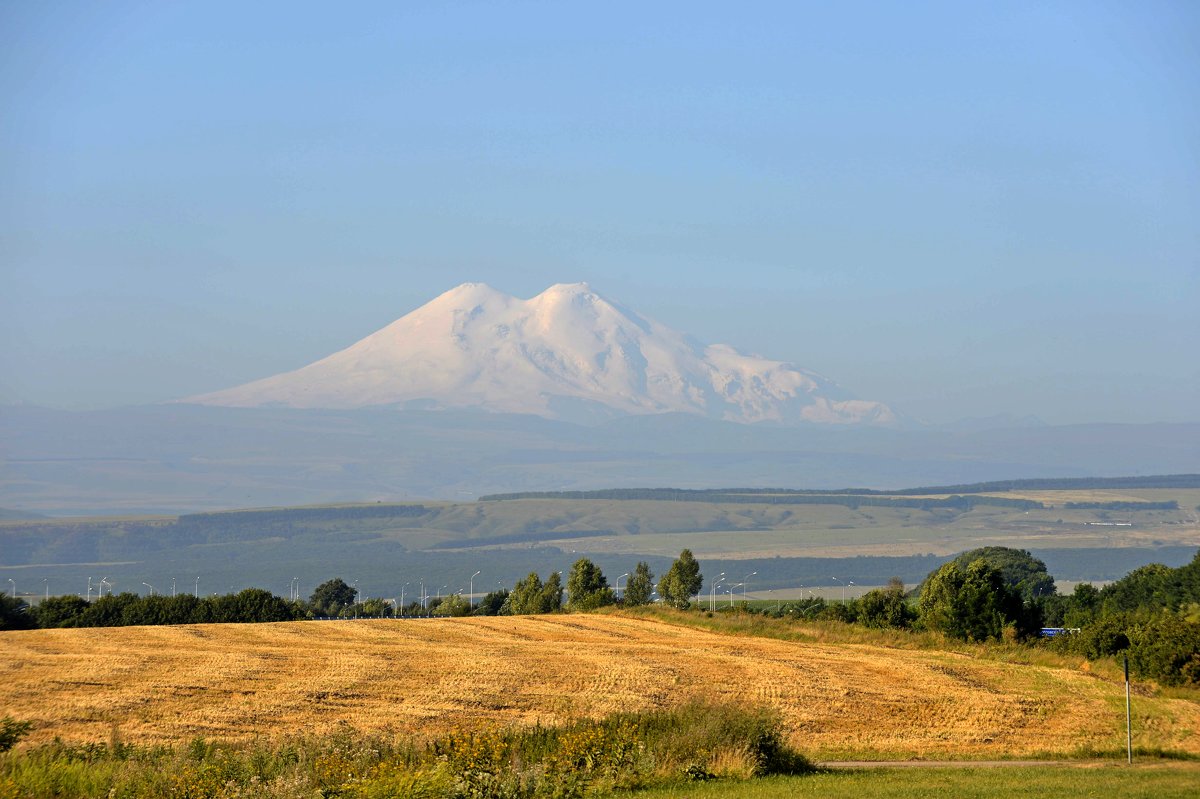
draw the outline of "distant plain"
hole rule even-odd
[[[1176,566],[1189,562],[1200,544],[1200,488],[1000,493],[997,497],[1035,499],[1048,507],[1032,510],[984,505],[964,509],[685,501],[558,499],[312,506],[304,508],[229,512],[184,516],[68,518],[0,521],[0,580],[14,579],[18,593],[31,600],[45,594],[86,593],[88,582],[105,578],[114,590],[229,592],[254,585],[287,597],[297,582],[304,597],[318,583],[337,575],[356,584],[362,595],[411,600],[424,590],[429,594],[494,590],[532,572],[566,571],[579,556],[595,559],[614,584],[641,559],[660,575],[684,547],[693,550],[710,580],[723,571],[735,578],[755,573],[744,593],[764,598],[803,586],[811,590],[853,580],[858,590],[897,577],[912,585],[953,554],[985,545],[1026,548],[1045,560],[1056,579],[1108,581],[1150,561]],[[1161,502],[1174,500],[1179,509],[1066,509],[1065,502]]]

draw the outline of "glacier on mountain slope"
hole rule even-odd
[[[221,391],[187,398],[184,402],[231,407],[275,406],[342,409],[382,406],[434,408],[479,408],[493,412],[524,413],[554,418],[573,418],[583,410],[610,415],[680,412],[737,422],[822,423],[887,425],[897,418],[883,403],[854,399],[832,382],[790,364],[747,355],[725,345],[706,345],[606,300],[584,283],[555,285],[530,300],[520,300],[479,283],[465,283],[343,350],[299,369]]]

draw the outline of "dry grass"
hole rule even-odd
[[[0,633],[0,706],[2,713],[36,722],[31,740],[105,741],[115,727],[125,742],[175,742],[199,736],[229,740],[323,732],[341,725],[424,736],[484,724],[548,724],[617,711],[669,706],[697,697],[777,707],[793,746],[816,757],[997,757],[1124,748],[1123,687],[1084,669],[1002,662],[959,653],[893,648],[867,643],[804,643],[716,633],[655,620],[608,614],[541,617],[298,623],[28,631]],[[1188,698],[1140,695],[1135,698],[1135,745],[1200,753],[1200,703]]]

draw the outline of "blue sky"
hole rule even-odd
[[[997,414],[1034,415],[1055,423],[1200,420],[1200,5],[1189,3],[661,3],[40,3],[0,4],[0,401],[92,408],[153,402],[229,386],[299,366],[340,349],[462,281],[481,281],[525,298],[556,282],[589,281],[599,292],[678,329],[822,372],[854,392],[931,421]]]

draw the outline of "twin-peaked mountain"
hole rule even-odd
[[[570,419],[679,412],[736,422],[892,424],[897,418],[885,404],[855,399],[829,380],[790,364],[747,355],[727,345],[708,345],[612,303],[582,284],[557,284],[529,300],[518,299],[479,283],[466,283],[450,291],[345,349],[297,370],[184,400],[191,403],[239,407],[271,406],[341,409],[386,406],[405,408],[469,408]]]

